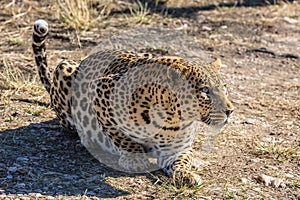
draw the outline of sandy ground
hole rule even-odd
[[[119,1],[108,17],[103,17],[99,23],[87,31],[77,31],[62,20],[56,5],[27,0],[15,2],[1,1],[0,6],[0,91],[0,199],[102,199],[252,199],[300,199],[300,78],[300,5],[297,1],[280,5],[239,7],[229,4],[222,6],[211,5],[205,1],[191,1],[187,5],[180,1],[169,1],[165,4],[161,3],[164,8],[138,7],[134,11],[127,9],[130,4]],[[236,108],[231,120],[224,130],[214,141],[212,150],[200,160],[200,170],[203,181],[203,186],[192,188],[175,189],[161,171],[141,174],[129,174],[116,171],[100,163],[90,155],[77,138],[67,134],[59,124],[49,105],[49,97],[37,78],[31,47],[32,22],[40,17],[48,21],[51,27],[48,43],[49,64],[54,67],[61,59],[73,59],[79,61],[98,45],[115,35],[125,34],[127,38],[133,38],[137,27],[151,27],[168,28],[181,35],[184,44],[188,37],[200,48],[190,48],[190,44],[186,45],[175,42],[173,46],[176,52],[198,52],[201,59],[217,57],[221,58],[224,65],[221,71],[228,85],[230,97]],[[170,43],[167,37],[160,37],[161,44]],[[199,137],[194,145],[202,144]],[[100,10],[102,4],[93,5]]]

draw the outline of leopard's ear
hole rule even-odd
[[[177,71],[181,76],[181,78],[182,78],[186,79],[189,73],[189,67],[187,66],[182,66],[184,65],[180,66],[179,70],[178,68]]]
[[[189,71],[187,67],[185,66],[179,66],[181,67],[175,66],[177,67],[172,67],[167,70],[167,77],[171,80],[176,82],[177,81],[180,79],[185,79],[187,76]]]
[[[221,60],[220,58],[215,58],[215,59],[212,63],[212,64],[218,72],[219,71],[220,71],[222,65]]]

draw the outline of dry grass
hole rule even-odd
[[[131,14],[132,20],[133,22],[138,24],[149,23],[150,18],[149,17],[150,12],[147,1],[145,4],[141,3],[141,1],[137,1],[136,5],[132,7],[129,7],[130,12]]]
[[[294,157],[299,156],[299,148],[297,144],[291,145],[289,142],[282,139],[277,139],[274,137],[269,137],[261,139],[259,142],[256,137],[256,139],[253,140],[257,140],[253,142],[255,148],[258,155],[263,155],[268,156],[283,162],[289,160],[289,159]]]
[[[113,6],[112,0],[56,0],[57,12],[59,16],[60,20],[61,20],[69,27],[73,28],[77,31],[81,31],[88,30],[98,25],[105,18],[109,15],[112,4]]]
[[[41,83],[40,82],[38,75],[27,75],[22,72],[18,67],[14,66],[12,60],[10,60],[3,58],[0,63],[4,65],[3,69],[0,73],[0,86],[5,88],[6,90],[3,91],[1,95],[3,97],[11,97],[12,95],[26,92],[34,96],[43,96],[43,95],[45,91]]]

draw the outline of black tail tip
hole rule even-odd
[[[48,24],[45,20],[39,19],[40,20],[36,20],[34,23],[34,30],[37,34],[42,35],[46,35],[48,32]]]

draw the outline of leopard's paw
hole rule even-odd
[[[180,170],[174,170],[172,176],[172,181],[175,187],[180,188],[184,186],[190,187],[203,184],[202,183],[202,181],[201,176],[195,173],[190,171]]]

